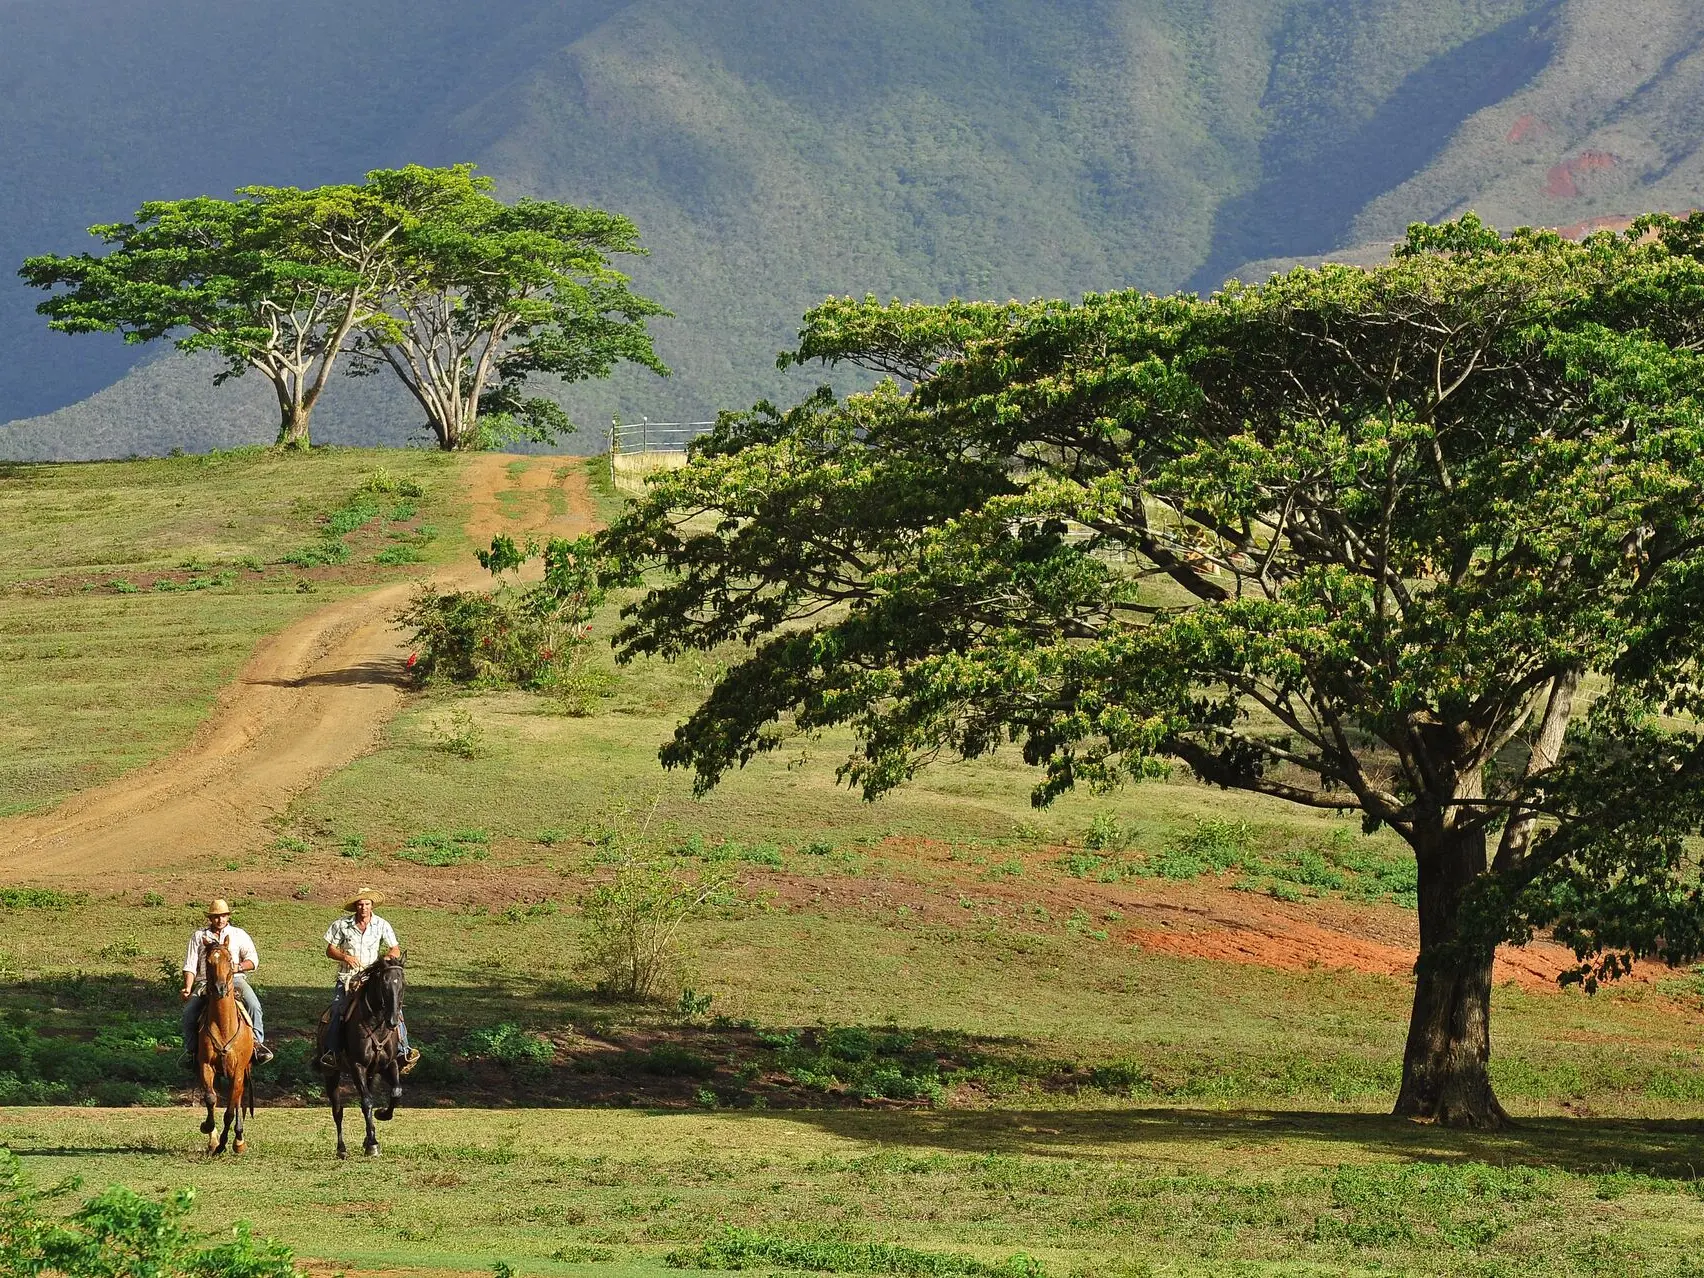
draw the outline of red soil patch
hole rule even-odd
[[[1547,182],[1544,193],[1549,197],[1563,199],[1577,197],[1580,193],[1576,178],[1588,172],[1608,170],[1614,168],[1621,162],[1621,158],[1611,153],[1597,150],[1586,150],[1576,156],[1550,168],[1547,173]]]
[[[1176,956],[1265,966],[1283,970],[1345,970],[1397,977],[1412,975],[1417,950],[1358,937],[1298,920],[1274,920],[1274,926],[1258,928],[1239,927],[1198,930],[1136,929],[1124,938],[1144,949]],[[1577,965],[1571,950],[1541,941],[1521,948],[1503,947],[1497,953],[1493,980],[1499,984],[1513,984],[1530,992],[1559,992],[1557,976]],[[1664,969],[1656,964],[1638,964],[1631,979],[1649,983]]]
[[[1543,137],[1550,132],[1549,126],[1534,114],[1528,113],[1519,117],[1509,131],[1506,140],[1511,143],[1519,143],[1530,139]]]

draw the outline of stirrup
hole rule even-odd
[[[411,1046],[403,1057],[401,1067],[399,1072],[404,1075],[408,1074],[419,1062],[421,1058],[421,1053],[419,1048]]]
[[[266,1063],[274,1059],[275,1053],[264,1041],[256,1040],[254,1047],[254,1057],[257,1063]]]

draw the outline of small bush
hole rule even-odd
[[[65,1278],[111,1278],[115,1275],[148,1275],[152,1278],[299,1278],[290,1249],[270,1240],[255,1240],[247,1223],[236,1225],[228,1241],[204,1247],[187,1222],[196,1191],[184,1188],[153,1201],[121,1186],[111,1186],[65,1216],[56,1201],[79,1186],[73,1179],[47,1191],[37,1191],[24,1176],[18,1160],[9,1150],[0,1150],[0,1268],[11,1274],[57,1273]]]
[[[421,486],[413,480],[396,476],[386,468],[381,467],[366,475],[359,490],[364,493],[391,495],[418,499],[424,495]]]
[[[330,537],[342,537],[380,518],[382,511],[373,501],[356,498],[330,513],[324,526],[324,533]]]
[[[86,902],[87,896],[83,893],[67,893],[51,889],[24,887],[0,887],[0,908],[15,909],[65,909]]]
[[[525,1031],[513,1023],[505,1022],[494,1027],[470,1032],[464,1041],[464,1055],[473,1060],[484,1060],[505,1066],[518,1075],[537,1078],[547,1073],[555,1058],[555,1048],[548,1040],[537,1034]]]
[[[352,555],[350,548],[343,540],[329,538],[288,553],[281,557],[280,563],[303,568],[349,564]]]
[[[1084,847],[1093,852],[1118,852],[1128,847],[1132,841],[1130,833],[1115,814],[1103,811],[1095,814],[1084,837]]]
[[[567,705],[589,704],[601,689],[595,673],[587,669],[589,621],[605,595],[598,582],[597,553],[589,537],[574,541],[554,539],[543,549],[544,580],[527,588],[501,587],[495,592],[438,592],[423,586],[397,620],[413,628],[412,640],[423,654],[415,673],[420,680],[444,679],[462,685],[561,691]],[[531,542],[524,548],[502,535],[479,558],[497,576],[517,568],[541,551]]]
[[[435,725],[432,731],[434,743],[440,750],[467,759],[478,758],[485,753],[483,729],[476,723],[467,709],[457,708]]]
[[[487,848],[488,838],[482,831],[458,831],[454,833],[425,832],[412,836],[396,854],[399,859],[434,868],[448,867],[475,860],[483,860],[488,854]]]
[[[582,899],[582,967],[601,993],[618,999],[641,1000],[655,996],[681,975],[684,958],[679,931],[687,921],[711,906],[731,899],[728,879],[723,872],[708,870],[693,877],[667,862],[628,859],[619,863],[613,879],[590,890]]]
[[[411,544],[402,543],[388,547],[373,556],[373,563],[388,565],[404,565],[425,562],[425,557]]]

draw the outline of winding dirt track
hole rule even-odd
[[[331,605],[263,641],[189,745],[160,761],[70,799],[46,813],[0,821],[0,874],[37,878],[170,868],[250,849],[270,836],[265,822],[316,781],[374,747],[384,726],[404,704],[406,648],[392,618],[418,583],[404,581]],[[470,460],[465,475],[472,507],[466,530],[477,545],[497,531],[535,530],[570,536],[589,530],[596,522],[581,466],[557,476],[560,461],[538,457],[516,478],[507,469],[518,457],[483,454]],[[446,587],[467,587],[489,579],[472,560],[428,578]]]

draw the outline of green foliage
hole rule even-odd
[[[1038,1261],[1023,1255],[1013,1255],[1003,1262],[991,1263],[959,1254],[921,1250],[896,1244],[796,1241],[727,1226],[722,1234],[697,1247],[669,1253],[666,1263],[675,1268],[734,1270],[780,1266],[787,1269],[831,1273],[873,1273],[915,1275],[924,1278],[1045,1278],[1045,1271]]]
[[[422,832],[411,837],[395,854],[399,859],[425,866],[437,868],[447,867],[484,859],[488,856],[489,837],[482,831],[460,830],[453,833],[437,832]]]
[[[420,484],[410,478],[397,476],[386,467],[381,466],[376,468],[363,479],[360,492],[396,496],[400,498],[421,498],[425,493]],[[413,507],[409,507],[410,515],[392,515],[392,519],[412,517]]]
[[[878,1030],[852,1026],[810,1031],[760,1035],[760,1039],[773,1053],[773,1065],[803,1088],[824,1092],[845,1092],[860,1099],[943,1102],[947,1088],[937,1044],[925,1035],[892,1027]]]
[[[606,377],[620,363],[634,363],[666,376],[667,370],[653,350],[645,321],[668,312],[630,289],[627,278],[611,268],[610,257],[639,253],[636,227],[626,218],[591,208],[527,198],[507,206],[491,195],[492,180],[474,175],[472,164],[439,169],[417,166],[371,172],[363,191],[398,212],[398,233],[384,248],[387,288],[382,312],[363,318],[354,353],[354,371],[361,375],[389,368],[424,408],[441,448],[489,448],[514,439],[548,443],[573,426],[554,401],[528,393],[528,378],[551,374],[567,382]]]
[[[504,586],[494,593],[440,592],[423,585],[398,620],[413,628],[412,639],[422,653],[415,675],[424,683],[436,679],[473,687],[515,687],[561,693],[571,699],[585,693],[590,621],[604,597],[590,540],[553,539],[541,550],[532,541],[523,547],[501,534],[479,558],[494,575],[512,571],[540,552],[546,568],[541,582],[522,589]]]
[[[79,1188],[76,1180],[65,1181],[44,1192],[36,1189],[24,1176],[19,1160],[9,1149],[0,1151],[0,1273],[22,1278],[47,1272],[70,1278],[299,1278],[290,1249],[271,1240],[256,1240],[246,1222],[235,1227],[231,1241],[204,1247],[186,1221],[195,1200],[195,1190],[185,1188],[152,1201],[122,1186],[112,1186],[63,1217],[48,1206]]]
[[[687,958],[681,930],[685,923],[712,907],[732,903],[733,895],[728,874],[712,867],[691,875],[672,861],[649,860],[628,854],[618,860],[612,878],[593,887],[582,897],[581,966],[596,988],[608,997],[625,1000],[649,1000],[680,981]]]
[[[1704,737],[1692,727],[1704,640],[1704,214],[1572,243],[1536,230],[1501,238],[1474,218],[1412,230],[1387,266],[1307,269],[1205,298],[1115,292],[1069,302],[923,305],[831,298],[807,315],[793,362],[843,363],[897,379],[841,400],[824,390],[792,409],[729,414],[602,539],[620,581],[644,588],[616,639],[624,659],[750,644],[661,752],[665,764],[694,768],[699,792],[793,732],[851,726],[862,743],[841,772],[870,798],[896,788],[944,753],[975,759],[1014,741],[1041,772],[1034,801],[1188,767],[1200,780],[1360,817],[1396,831],[1439,882],[1420,979],[1450,999],[1449,968],[1488,968],[1493,944],[1553,924],[1582,957],[1609,950],[1587,979],[1624,969],[1626,951],[1682,958],[1704,951],[1704,890],[1685,841],[1704,831]],[[1206,832],[1147,858],[1156,871],[1181,878],[1242,863],[1237,841]],[[1297,854],[1278,890],[1344,890],[1349,879],[1323,857]],[[1608,689],[1579,715],[1575,697],[1589,673]]]
[[[402,209],[386,203],[369,187],[329,186],[310,191],[256,186],[242,189],[236,201],[208,197],[148,202],[132,221],[89,228],[109,250],[98,255],[31,257],[19,272],[29,285],[60,291],[36,308],[62,333],[119,332],[131,344],[171,337],[181,352],[213,351],[224,361],[215,385],[253,370],[272,382],[282,412],[278,443],[306,448],[311,415],[349,334],[374,313],[386,273],[379,249],[402,229]]]
[[[83,893],[69,893],[53,889],[26,887],[0,887],[0,909],[42,909],[61,910],[83,903],[88,897]]]
[[[178,1040],[176,1024],[168,1020],[132,1020],[123,1016],[107,1024],[91,1040],[41,1035],[28,1017],[10,1012],[0,1024],[0,1104],[60,1104],[90,1102],[106,1105],[161,1104],[169,1102],[169,1089],[182,1081],[182,1070],[175,1050]]]
[[[463,1052],[467,1059],[489,1061],[507,1067],[519,1077],[536,1078],[548,1072],[555,1059],[555,1049],[549,1041],[538,1034],[525,1031],[513,1023],[505,1022],[492,1028],[472,1031],[464,1039]]]

